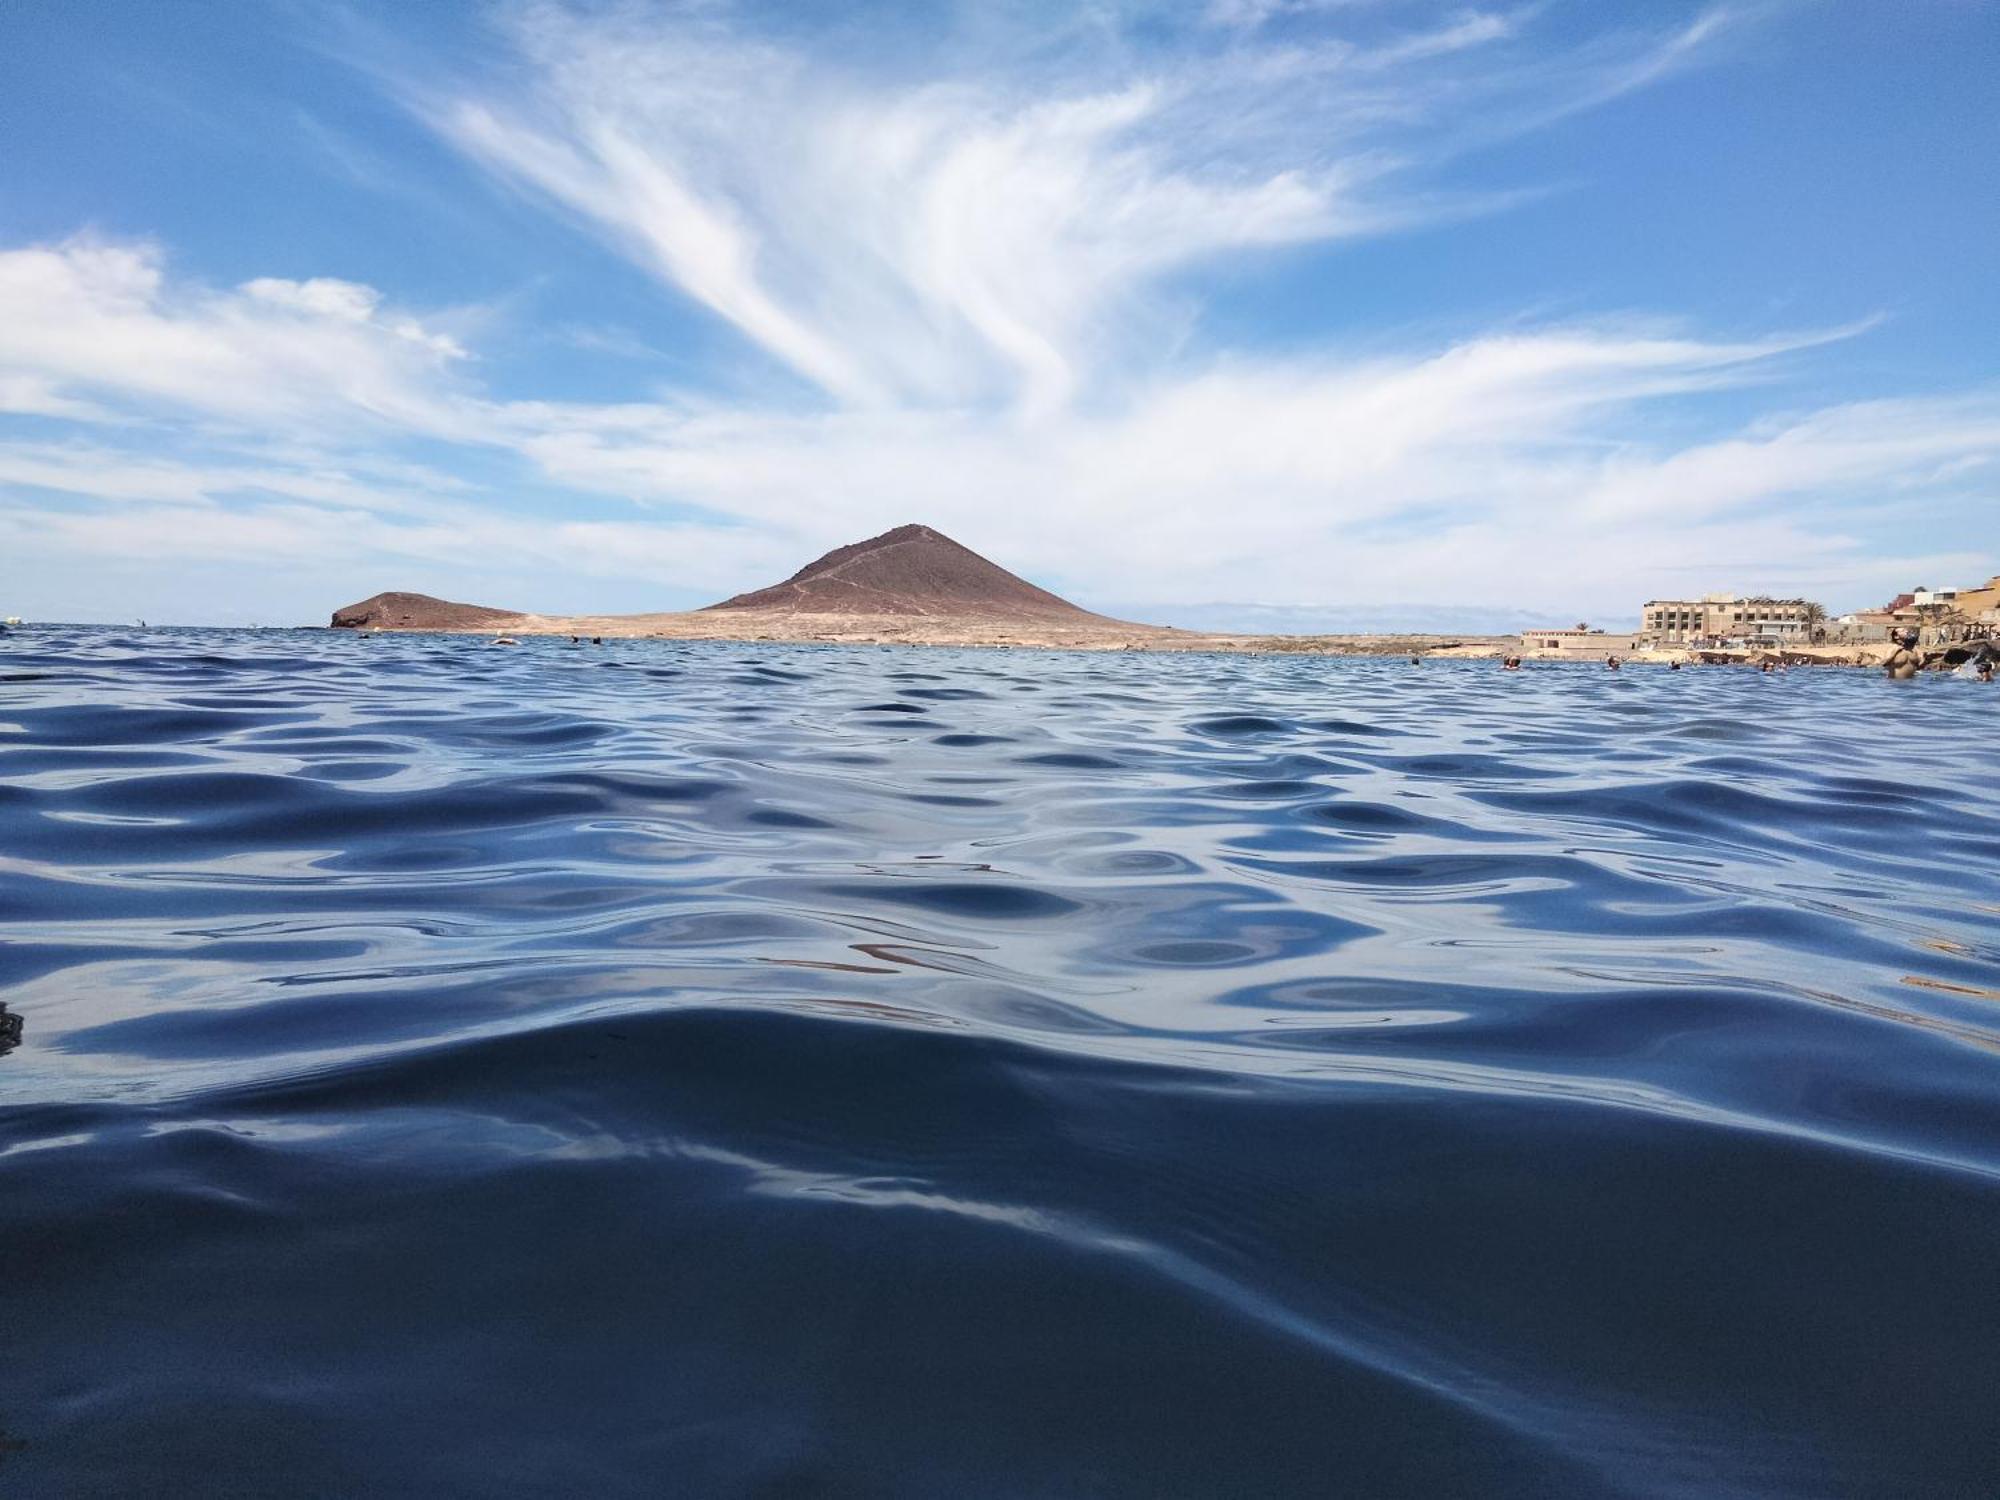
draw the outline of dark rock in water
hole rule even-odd
[[[337,628],[369,628],[453,630],[475,628],[517,618],[519,612],[448,601],[417,593],[386,592],[334,611],[330,624]]]
[[[834,549],[781,583],[708,606],[712,610],[752,610],[804,614],[836,614],[1060,618],[1084,623],[1103,619],[1015,575],[929,527],[915,524],[901,526],[871,539]]]
[[[21,1043],[23,1032],[23,1018],[10,1012],[4,1002],[0,1002],[0,1055],[5,1055]]]

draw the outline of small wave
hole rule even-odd
[[[451,638],[71,629],[10,633],[0,649],[0,991],[0,1121],[0,1262],[9,1268],[0,1479],[27,1494],[1169,1494],[1959,1496],[1994,1490],[1985,1405],[2000,1373],[1986,1308],[2000,1213],[2000,805],[1976,693],[1892,692],[1861,674],[1528,673],[1316,659],[625,643],[498,652]]]

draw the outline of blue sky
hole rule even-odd
[[[1730,588],[1815,595],[1837,609],[2000,571],[2000,168],[2000,7],[1988,1],[1435,5],[1415,0],[1199,0],[1195,3],[186,5],[98,2],[0,7],[0,613],[40,618],[302,623],[383,587],[545,610],[685,608],[782,576],[822,549],[914,519],[1085,602],[1161,618],[1250,625],[1632,620],[1642,599]]]

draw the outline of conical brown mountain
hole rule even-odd
[[[730,598],[707,608],[712,611],[737,610],[798,614],[836,614],[937,617],[1028,618],[1084,622],[1102,619],[1030,583],[927,526],[910,523],[873,538],[834,549],[779,584]]]

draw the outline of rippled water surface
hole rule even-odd
[[[594,648],[419,637],[43,629],[0,638],[0,992],[25,1029],[0,1066],[0,1495],[1486,1496],[1993,1496],[2000,1483],[2000,690],[1836,672],[1495,670],[1491,664],[631,643]]]

